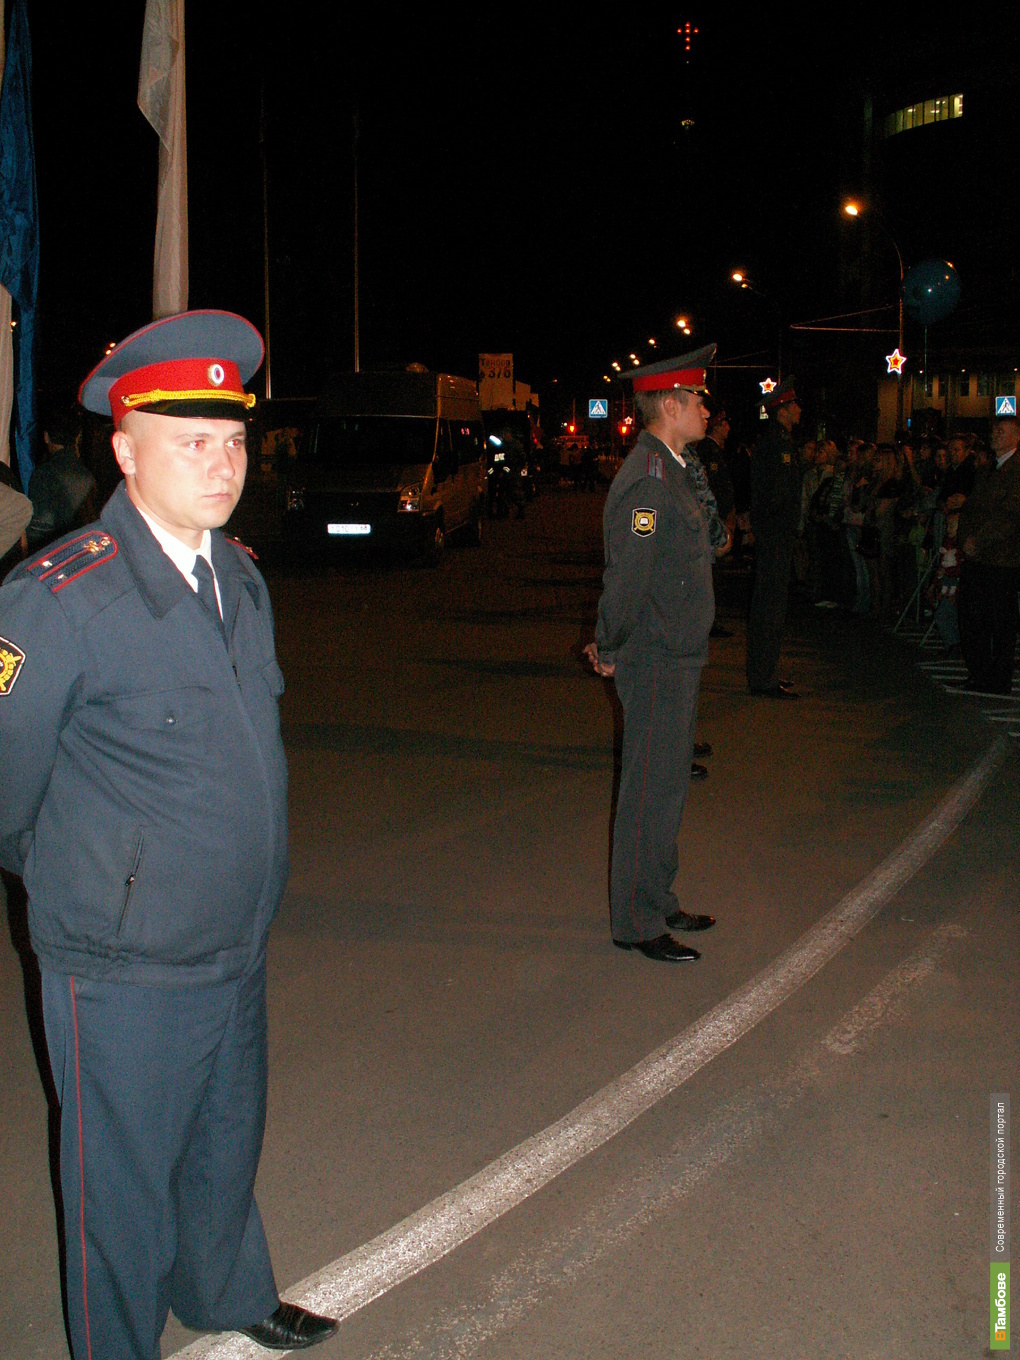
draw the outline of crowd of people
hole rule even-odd
[[[956,597],[962,563],[959,539],[960,514],[980,472],[994,467],[997,460],[988,442],[975,434],[955,434],[946,439],[923,438],[913,442],[904,434],[894,442],[876,443],[854,438],[842,443],[832,438],[805,441],[799,446],[800,514],[793,556],[793,580],[821,608],[842,608],[892,624],[919,592],[922,611],[934,616],[940,638],[947,647],[959,646]],[[735,549],[738,557],[754,547],[750,521],[750,447],[741,443],[727,458],[735,490],[737,531]]]

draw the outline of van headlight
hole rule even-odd
[[[415,485],[403,488],[399,492],[399,501],[398,512],[416,513],[420,512],[421,500],[421,485]]]

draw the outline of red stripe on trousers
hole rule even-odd
[[[82,1285],[87,1354],[88,1360],[92,1358],[87,1287],[87,1275],[85,1223],[84,1185],[83,1121],[82,1116],[79,1041],[75,986],[75,980],[72,976],[69,980],[71,995],[75,1045],[75,1064],[78,1130],[79,1169],[80,1173],[80,1233],[82,1257]]]

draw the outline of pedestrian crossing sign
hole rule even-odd
[[[588,413],[589,419],[602,419],[608,417],[608,402],[604,399],[589,399],[588,406]]]
[[[1017,414],[1017,400],[1015,396],[999,396],[995,398],[995,417],[1015,417]]]

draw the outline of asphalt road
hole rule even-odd
[[[436,571],[383,562],[269,569],[285,678],[284,723],[292,777],[293,872],[270,950],[271,1064],[269,1118],[258,1193],[282,1289],[373,1239],[571,1112],[782,957],[938,808],[998,737],[1009,749],[978,803],[933,857],[830,962],[738,1040],[626,1128],[446,1256],[353,1314],[317,1356],[370,1358],[745,1357],[749,1360],[961,1360],[988,1354],[988,1094],[1007,1089],[1018,1069],[1017,744],[971,700],[945,695],[917,665],[916,647],[845,616],[795,607],[787,652],[800,703],[756,701],[745,694],[741,577],[726,577],[720,612],[737,636],[715,643],[703,683],[698,734],[715,745],[709,780],[692,788],[681,834],[680,901],[718,916],[698,964],[672,969],[610,946],[606,882],[615,721],[611,687],[584,672],[577,651],[590,638],[601,573],[600,497],[551,492],[534,503],[525,522],[495,523],[483,548],[454,547]],[[0,945],[0,1091],[0,1358],[64,1357],[44,1093],[33,1053],[20,957],[6,936]],[[163,1338],[164,1357],[197,1340],[172,1319]],[[16,892],[10,934],[20,940]]]

